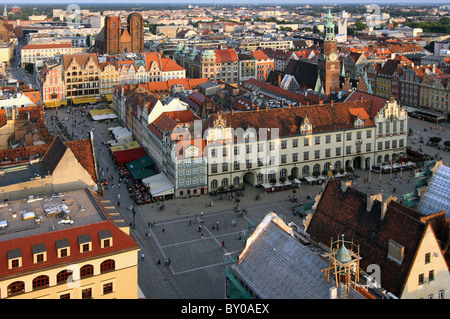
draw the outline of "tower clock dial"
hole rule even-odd
[[[331,53],[329,56],[329,60],[333,62],[337,60],[337,58],[338,58],[336,53]]]

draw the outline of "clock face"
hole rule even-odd
[[[329,60],[332,61],[336,61],[337,59],[337,55],[335,53],[331,53],[329,56]]]

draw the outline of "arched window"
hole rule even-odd
[[[239,185],[240,181],[239,177],[237,175],[235,178],[234,176],[233,183],[235,185]]]
[[[218,181],[214,179],[214,180],[211,181],[211,188],[213,189],[217,188],[218,184]]]
[[[382,161],[382,157],[380,154],[377,158],[377,163],[381,163]]]
[[[228,179],[229,178],[226,178],[222,179],[222,185],[223,187],[227,187],[229,182]]]
[[[33,289],[34,290],[44,288],[49,286],[49,277],[45,275],[41,275],[33,279],[32,285]]]
[[[320,165],[319,164],[315,164],[313,167],[313,172],[320,172]]]
[[[82,267],[81,266],[80,273],[80,278],[86,278],[92,276],[93,276],[93,265],[92,265],[89,264]]]
[[[341,169],[341,161],[336,161],[334,167],[334,168],[338,170]]]
[[[331,166],[331,163],[330,162],[326,162],[324,165],[324,170],[329,171]]]
[[[22,281],[16,281],[7,286],[7,294],[8,296],[12,296],[20,294],[25,292],[24,286],[24,282]]]
[[[264,175],[262,173],[258,173],[257,176],[257,180],[258,182],[262,182],[263,180]]]
[[[287,177],[287,170],[285,169],[281,169],[280,172],[280,177]]]
[[[100,269],[101,273],[105,273],[110,271],[114,271],[115,269],[115,261],[111,259],[109,259],[104,261],[103,261],[100,266]]]
[[[68,279],[72,274],[73,273],[72,270],[66,269],[61,271],[57,274],[57,284],[63,284],[68,282]]]
[[[304,175],[308,175],[309,173],[309,167],[310,166],[306,165],[304,166],[303,166],[302,170],[302,174]]]
[[[384,162],[389,163],[390,162],[390,158],[389,154],[386,154],[384,158]]]

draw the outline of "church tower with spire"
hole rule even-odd
[[[319,73],[324,90],[325,94],[330,94],[334,90],[338,90],[340,87],[340,62],[338,56],[337,41],[335,37],[335,25],[333,21],[333,17],[329,9],[326,19],[324,40],[319,59],[318,65]]]

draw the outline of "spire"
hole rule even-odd
[[[320,92],[320,91],[322,87],[322,91],[323,89],[320,78],[320,76],[318,73],[317,78],[314,90],[316,92]]]
[[[340,76],[344,78],[345,78],[345,72],[344,61],[342,61],[342,65],[341,72]]]
[[[6,4],[4,4],[4,10],[3,17],[7,17],[7,11]]]
[[[326,29],[325,35],[325,39],[333,39],[335,38],[335,34],[334,30],[335,26],[333,20],[333,16],[331,15],[330,6],[329,9],[327,16],[326,17],[325,31]]]

